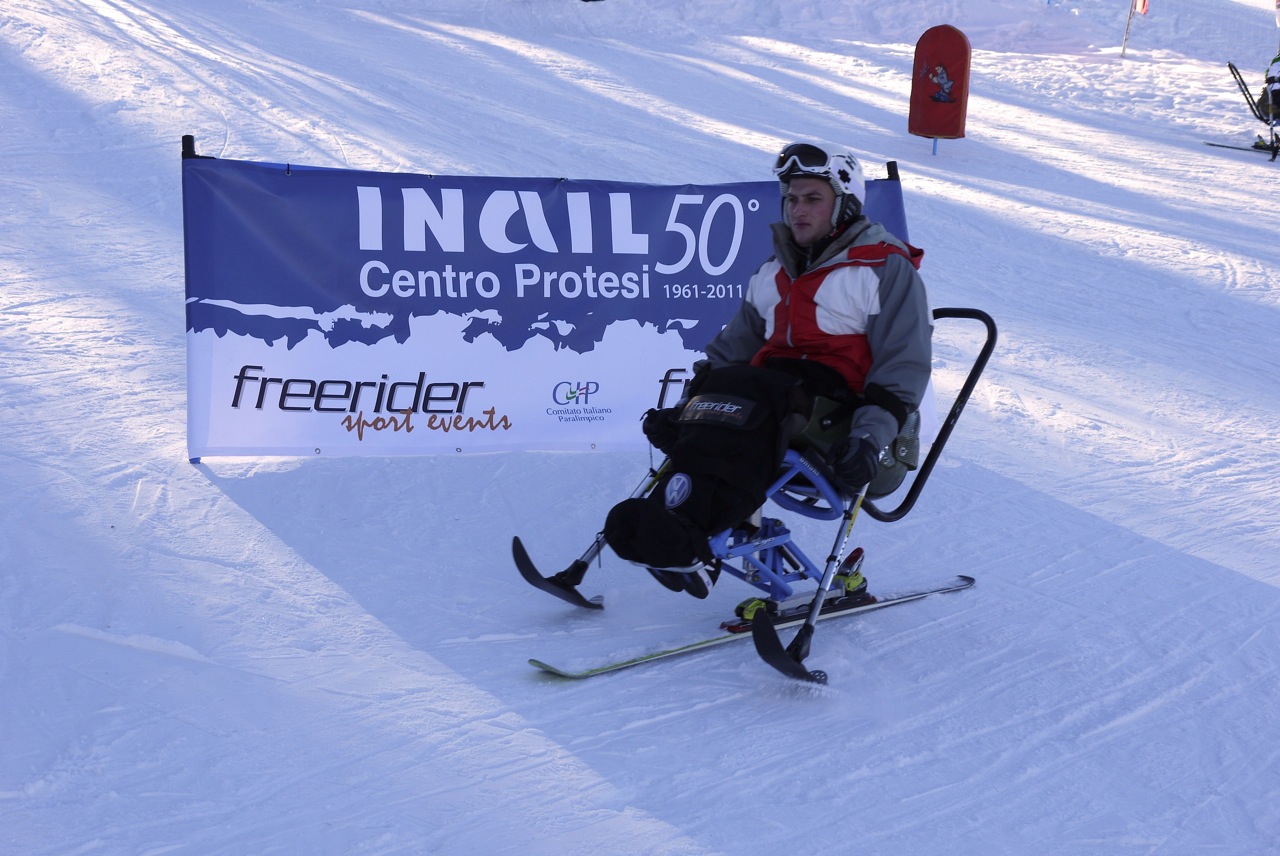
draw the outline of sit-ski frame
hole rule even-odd
[[[1228,62],[1228,67],[1234,78],[1252,113],[1256,119],[1268,126],[1269,134],[1268,144],[1265,150],[1271,151],[1271,160],[1275,161],[1280,153],[1280,137],[1277,133],[1275,120],[1264,116],[1260,110],[1242,75],[1233,63]],[[1273,109],[1272,116],[1278,115]]]
[[[721,569],[761,590],[768,599],[780,605],[796,596],[794,584],[806,579],[828,579],[828,585],[835,586],[833,570],[844,560],[844,547],[859,506],[875,519],[885,522],[898,521],[912,509],[960,416],[995,346],[996,329],[993,320],[984,312],[975,309],[945,308],[934,311],[934,319],[972,319],[985,324],[987,338],[901,504],[890,510],[879,509],[871,500],[843,497],[833,485],[825,467],[810,460],[800,451],[788,448],[779,475],[767,491],[767,497],[786,510],[819,520],[846,519],[832,546],[825,568],[819,568],[792,539],[790,531],[780,519],[764,517],[755,529],[731,528],[708,539],[712,554],[721,561]]]
[[[807,579],[821,579],[825,574],[793,540],[790,531],[781,520],[763,516],[753,529],[738,528],[727,530],[708,539],[711,551],[722,563],[720,569],[759,589],[780,608],[796,594],[792,584]],[[814,519],[836,519],[851,513],[851,502],[842,497],[823,473],[799,451],[788,448],[779,475],[767,492],[767,496],[783,507]],[[849,526],[842,527],[829,555],[828,562],[841,558]],[[736,560],[741,563],[737,566],[730,563]]]
[[[764,661],[782,673],[799,680],[825,684],[828,676],[820,670],[808,670],[802,663],[808,656],[814,630],[827,598],[835,587],[844,588],[836,579],[858,510],[863,507],[875,518],[886,522],[900,519],[912,508],[963,410],[995,346],[996,332],[994,321],[983,311],[972,309],[938,309],[933,319],[952,318],[979,320],[986,328],[986,339],[904,499],[894,510],[882,511],[865,499],[865,490],[855,498],[842,498],[824,473],[792,449],[787,452],[780,477],[771,488],[769,497],[785,508],[816,519],[843,518],[843,522],[809,605],[804,623],[787,646],[783,646],[768,610],[756,610],[750,628],[757,653]],[[779,593],[795,600],[790,583],[815,577],[816,566],[791,539],[790,531],[779,521],[770,521],[764,538],[736,539],[733,531],[710,538],[713,553],[722,559],[744,558],[742,568],[721,562],[722,569],[765,591],[776,604]]]

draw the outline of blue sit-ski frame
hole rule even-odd
[[[833,484],[827,467],[796,448],[787,449],[779,474],[767,492],[767,498],[785,510],[818,520],[845,519],[822,569],[792,539],[792,533],[780,519],[763,516],[755,526],[734,527],[708,539],[713,556],[718,560],[720,569],[761,590],[767,599],[779,604],[797,596],[794,584],[804,580],[820,580],[829,592],[843,583],[836,579],[835,570],[843,560],[850,530],[860,508],[875,519],[888,523],[903,518],[914,505],[994,349],[996,334],[995,322],[984,312],[974,309],[946,308],[933,311],[934,319],[968,319],[980,321],[986,328],[986,339],[926,456],[896,508],[880,509],[872,500],[844,496]]]

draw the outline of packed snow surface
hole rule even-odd
[[[0,822],[4,854],[779,854],[1267,854],[1280,842],[1280,294],[1273,200],[1280,163],[1204,142],[1249,143],[1259,129],[1225,67],[1232,60],[1256,87],[1278,41],[1270,0],[1155,0],[1133,23],[1119,0],[670,0],[434,0],[58,0],[6,0],[0,31]],[[558,176],[666,183],[762,180],[777,146],[797,137],[844,141],[872,165],[897,160],[933,306],[980,307],[1000,324],[1000,345],[918,506],[900,523],[858,522],[872,588],[901,588],[963,572],[979,578],[975,589],[819,627],[808,664],[831,674],[829,687],[800,686],[765,667],[746,643],[574,684],[536,673],[527,657],[585,664],[705,635],[751,590],[725,579],[704,603],[670,592],[608,553],[583,586],[609,607],[588,615],[521,584],[509,559],[515,533],[549,572],[577,557],[650,464],[645,453],[538,453],[385,459],[186,459],[180,135],[214,157],[437,174]],[[967,138],[938,143],[905,132],[914,41],[939,23],[959,26],[974,46]],[[941,395],[955,394],[975,337],[940,329],[935,377]],[[831,524],[796,522],[814,555],[828,549]]]

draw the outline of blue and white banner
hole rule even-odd
[[[752,272],[770,253],[768,222],[778,218],[778,188],[771,182],[688,188],[550,179],[436,177],[208,159],[183,160],[183,198],[187,273],[188,449],[192,456],[292,454],[422,454],[510,449],[642,448],[639,419],[647,408],[675,402],[701,350],[736,309]]]
[[[772,252],[768,224],[779,215],[779,187],[773,181],[703,186],[657,186],[614,182],[392,174],[191,157],[183,161],[188,359],[188,442],[190,455],[393,455],[533,449],[559,450],[643,448],[639,420],[647,408],[675,403],[701,350],[737,309],[752,271]]]

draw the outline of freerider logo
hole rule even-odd
[[[714,423],[730,427],[741,427],[745,425],[754,407],[754,402],[747,399],[722,394],[705,394],[694,397],[687,402],[681,413],[679,422]]]
[[[233,409],[274,410],[292,413],[324,413],[345,414],[340,423],[362,441],[366,431],[386,431],[410,433],[417,427],[444,432],[506,431],[511,429],[511,421],[492,407],[481,410],[479,418],[465,415],[469,400],[477,397],[486,384],[482,381],[454,381],[427,382],[427,372],[421,371],[413,381],[391,381],[386,373],[377,380],[322,379],[272,377],[259,365],[245,365],[233,376],[234,386],[230,404]]]
[[[688,407],[695,413],[715,413],[727,416],[736,415],[744,409],[743,405],[725,401],[702,400],[696,399],[688,403]]]

